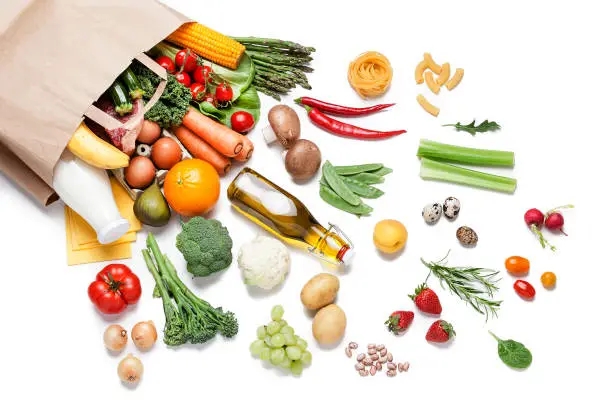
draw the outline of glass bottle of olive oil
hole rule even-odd
[[[354,253],[354,247],[348,238],[335,226],[331,224],[326,228],[317,221],[301,201],[250,168],[245,168],[237,175],[228,188],[227,195],[235,209],[279,238],[286,242],[306,249],[314,255],[334,264],[348,264]]]

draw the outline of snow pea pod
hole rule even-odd
[[[361,173],[366,172],[372,172],[383,168],[385,166],[381,163],[371,163],[369,164],[354,165],[344,166],[334,166],[334,170],[340,175],[352,175]]]
[[[323,166],[322,170],[324,178],[327,182],[333,191],[345,201],[349,204],[353,206],[357,206],[362,203],[360,198],[352,192],[346,184],[336,172],[334,168],[330,162],[326,161]]]
[[[368,172],[371,174],[383,177],[393,172],[393,169],[387,167],[383,167],[379,169],[374,171]]]
[[[352,205],[346,202],[343,198],[336,194],[334,190],[322,183],[321,183],[319,192],[320,196],[324,201],[333,206],[343,211],[351,213],[359,216],[363,215],[367,215],[372,212],[373,208],[361,202],[359,205]]]
[[[384,177],[375,174],[369,173],[361,173],[349,176],[348,177],[352,179],[369,185],[372,184],[376,184],[383,183],[384,181]]]
[[[373,199],[378,198],[384,194],[384,191],[361,182],[352,179],[348,177],[341,176],[344,181],[351,190],[352,192],[361,197]],[[320,181],[320,183],[328,187],[330,187],[323,177]]]

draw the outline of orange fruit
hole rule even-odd
[[[215,206],[220,194],[220,182],[218,174],[212,165],[205,161],[198,159],[188,159],[179,162],[170,169],[166,175],[164,183],[164,193],[169,205],[174,211],[183,216],[195,216],[203,214],[209,211]]]
[[[543,286],[547,289],[551,289],[555,287],[556,283],[556,275],[552,272],[546,272],[541,275],[541,279],[540,279]]]
[[[505,267],[509,273],[515,276],[523,276],[528,273],[530,268],[530,264],[529,260],[523,257],[517,256],[512,256],[507,258],[505,262]]]

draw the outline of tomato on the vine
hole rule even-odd
[[[110,264],[101,270],[96,276],[96,280],[89,285],[88,290],[88,294],[90,299],[100,312],[107,314],[117,314],[121,312],[130,304],[136,303],[140,298],[142,291],[139,278],[126,265],[120,264]]]
[[[534,298],[536,293],[535,289],[529,282],[522,280],[517,280],[514,284],[514,289],[517,294],[526,300],[530,300]]]
[[[245,133],[251,130],[254,126],[254,119],[252,115],[248,112],[244,111],[236,111],[231,117],[231,126],[233,130],[239,133]]]
[[[177,81],[187,87],[190,87],[191,83],[191,79],[189,75],[185,72],[179,72],[175,74]]]
[[[194,81],[204,84],[213,82],[211,76],[210,78],[210,73],[212,73],[212,68],[209,66],[204,66],[200,65],[195,68],[193,75]]]
[[[217,86],[215,94],[217,101],[222,104],[226,104],[232,101],[233,95],[233,91],[231,87],[226,82],[222,82]]]
[[[194,101],[199,102],[203,101],[206,95],[206,86],[201,83],[195,82],[190,87],[192,98]]]
[[[197,65],[196,54],[192,51],[188,49],[185,49],[178,51],[175,57],[175,62],[177,69],[189,73],[194,71]]]
[[[166,56],[159,56],[156,60],[157,63],[169,72],[172,73],[175,71],[175,65],[173,61],[170,57]]]

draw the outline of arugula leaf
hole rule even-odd
[[[521,369],[529,367],[532,362],[532,354],[522,343],[512,340],[505,340],[499,339],[496,335],[489,331],[490,334],[495,338],[498,343],[498,354],[501,360],[508,366],[512,368]]]
[[[462,125],[459,121],[455,124],[447,124],[443,125],[444,127],[449,126],[455,127],[457,131],[465,131],[469,133],[474,136],[476,133],[480,133],[498,130],[502,127],[497,123],[498,122],[485,120],[478,125],[475,124],[475,119],[470,124]]]

